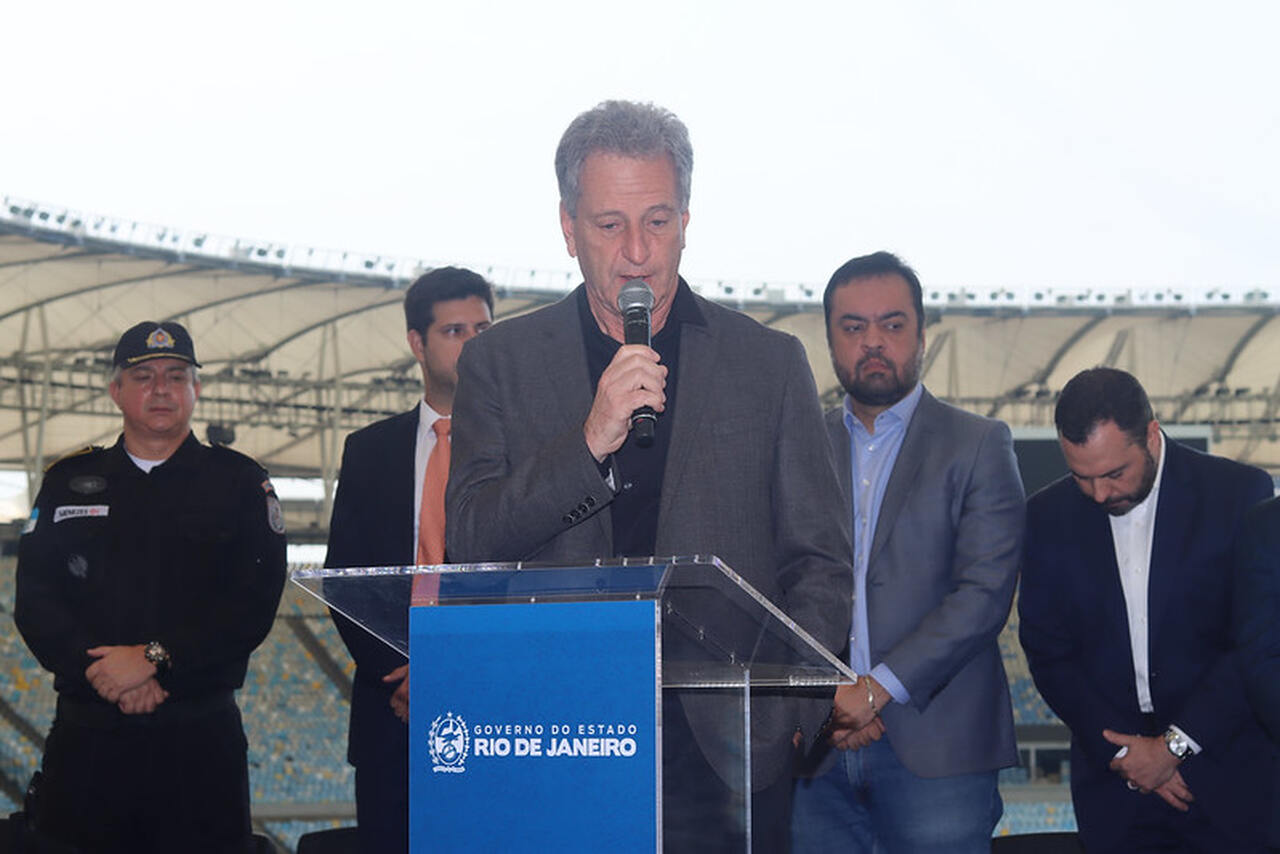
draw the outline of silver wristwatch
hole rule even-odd
[[[1192,749],[1188,739],[1179,731],[1171,727],[1164,734],[1165,743],[1171,754],[1180,760],[1182,760],[1191,755]]]
[[[165,647],[157,641],[152,641],[145,645],[144,656],[147,661],[153,664],[158,672],[163,672],[167,670],[171,663],[171,658]]]

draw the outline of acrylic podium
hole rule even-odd
[[[671,557],[604,561],[574,566],[523,563],[295,570],[291,580],[410,658],[410,838],[413,851],[567,851],[650,852],[662,850],[664,754],[700,748],[685,741],[663,740],[663,702],[681,702],[695,738],[717,773],[740,797],[732,811],[750,851],[751,696],[796,693],[820,696],[833,685],[854,680],[854,673],[716,557]]]

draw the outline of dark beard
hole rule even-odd
[[[1117,496],[1107,500],[1103,506],[1107,513],[1113,516],[1122,516],[1128,513],[1148,497],[1153,487],[1156,476],[1156,461],[1144,442],[1141,446],[1144,459],[1142,477],[1137,489],[1133,492],[1124,496]]]
[[[858,378],[857,369],[867,361],[866,356],[850,371],[840,365],[835,366],[837,377],[844,389],[852,399],[865,406],[878,407],[891,406],[904,398],[918,383],[921,355],[918,350],[900,372],[898,366],[882,355],[873,357],[887,365],[887,374],[879,374],[872,378]]]

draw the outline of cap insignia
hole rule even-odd
[[[148,336],[145,342],[146,346],[149,350],[158,349],[173,349],[175,345],[175,341],[171,334],[162,327],[157,327]]]

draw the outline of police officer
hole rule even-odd
[[[282,512],[266,472],[250,458],[223,447],[201,445],[189,425],[200,389],[193,340],[179,323],[142,322],[125,332],[116,346],[109,394],[123,415],[123,434],[111,448],[89,448],[50,466],[20,541],[15,618],[24,639],[40,663],[54,674],[58,708],[29,800],[30,816],[36,836],[85,851],[249,851],[251,837],[245,736],[233,692],[243,684],[249,656],[270,630],[284,582],[285,542]]]

